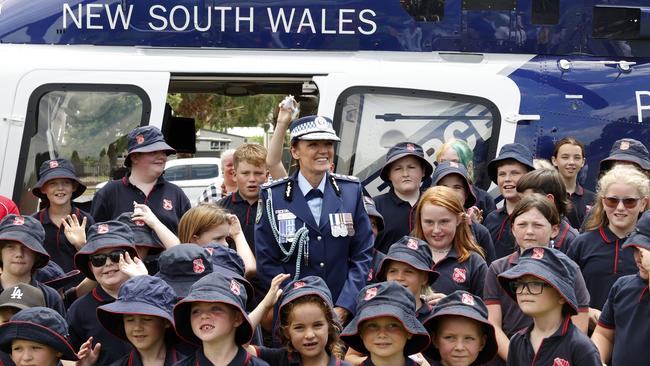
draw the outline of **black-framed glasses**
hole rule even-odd
[[[635,208],[641,198],[630,197],[622,198],[608,196],[603,199],[604,203],[607,207],[614,208],[618,207],[619,203],[622,202],[625,208],[630,209]]]
[[[99,267],[104,266],[108,257],[112,262],[117,263],[119,262],[120,256],[127,251],[124,249],[118,249],[107,253],[95,254],[89,256],[90,263],[95,267]]]
[[[529,294],[534,295],[538,295],[542,293],[544,288],[551,286],[543,281],[515,281],[510,284],[513,291],[517,294],[523,294],[525,288]]]

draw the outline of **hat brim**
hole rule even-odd
[[[359,332],[359,327],[362,322],[381,317],[391,317],[397,319],[411,336],[407,341],[404,350],[404,355],[410,355],[418,353],[422,351],[429,346],[430,340],[429,334],[421,323],[414,315],[408,314],[400,307],[390,304],[376,304],[364,307],[350,322],[341,333],[340,338],[354,349],[364,354],[369,353],[363,342]]]
[[[323,140],[340,142],[341,140],[337,135],[329,132],[311,132],[313,133],[308,133],[300,136],[292,137],[292,140]]]
[[[641,248],[643,249],[650,250],[650,238],[649,236],[634,232],[628,237],[622,247],[622,248],[635,247]]]
[[[0,326],[0,349],[6,353],[11,354],[11,345],[12,341],[19,339],[31,341],[49,346],[62,354],[61,359],[65,360],[78,361],[75,350],[69,342],[61,335],[44,326],[32,322],[20,321],[11,321]]]
[[[390,165],[394,162],[404,157],[411,156],[415,157],[420,161],[423,166],[424,170],[424,174],[422,178],[422,181],[431,176],[433,172],[433,167],[429,161],[418,155],[412,152],[408,152],[400,154],[394,155],[393,157],[386,161],[380,172],[380,178],[386,182],[390,182],[389,175]]]
[[[486,336],[486,343],[484,347],[479,353],[473,364],[480,365],[486,364],[494,359],[497,353],[498,348],[494,326],[476,311],[470,307],[466,306],[451,306],[438,310],[434,310],[434,314],[425,320],[423,325],[431,335],[435,330],[437,323],[442,316],[460,316],[469,318],[482,324],[484,332]],[[423,353],[428,357],[435,360],[440,360],[441,357],[438,349],[432,345],[426,349]]]
[[[19,231],[7,231],[0,236],[0,243],[4,241],[14,241],[20,243],[35,253],[37,257],[34,263],[33,269],[38,269],[44,267],[48,263],[50,259],[49,255],[42,245],[42,244],[37,241],[27,234],[23,233]],[[1,249],[3,245],[0,244]],[[23,234],[21,235],[15,235],[17,234]]]
[[[431,285],[436,281],[440,274],[439,273],[428,268],[421,263],[415,263],[411,260],[413,256],[408,256],[402,253],[396,252],[398,253],[392,253],[392,256],[387,256],[382,259],[379,266],[377,274],[377,279],[380,281],[386,281],[386,272],[388,268],[388,261],[394,261],[406,264],[420,271],[426,272],[428,276],[428,284]]]
[[[88,244],[75,254],[74,259],[75,267],[80,271],[88,278],[95,281],[96,279],[90,268],[90,263],[89,256],[95,254],[101,250],[108,249],[119,249],[121,248],[126,249],[129,254],[132,258],[137,257],[137,253],[136,249],[132,244],[106,243],[97,243],[96,242],[97,246],[92,248],[93,250],[84,251],[84,249],[88,247]]]
[[[173,289],[176,294],[177,298],[185,298],[189,293],[191,286],[201,278],[212,272],[205,273],[200,276],[168,276],[164,273],[158,272],[153,276],[159,278],[166,282]]]
[[[517,303],[517,297],[510,287],[510,283],[515,280],[526,275],[535,277],[545,282],[554,288],[565,300],[571,311],[571,315],[577,315],[578,309],[577,300],[575,296],[575,290],[553,273],[547,270],[547,268],[532,261],[528,261],[525,263],[520,263],[498,276],[499,283],[507,294]]]
[[[229,279],[234,279],[243,284],[246,290],[247,298],[246,306],[247,310],[253,310],[256,305],[254,296],[255,292],[254,288],[250,282],[242,276],[228,269],[214,263],[213,264],[213,272],[217,272],[222,274]]]
[[[44,284],[55,289],[63,288],[70,284],[74,283],[81,280],[83,276],[82,272],[76,269],[66,273],[62,276],[42,282]]]
[[[506,160],[513,160],[527,167],[529,171],[535,170],[535,168],[532,161],[529,161],[523,158],[518,154],[510,153],[506,153],[499,156],[488,163],[487,167],[488,175],[492,182],[496,184],[497,180],[497,165],[502,162]]]
[[[449,175],[454,174],[461,176],[463,178],[463,182],[465,182],[465,188],[467,196],[463,205],[471,207],[475,205],[477,201],[477,198],[475,194],[471,184],[468,177],[464,176],[460,171],[448,170],[435,177],[437,178],[431,182],[433,186],[437,186],[440,181],[445,177]]]
[[[617,161],[621,161],[633,163],[645,170],[650,170],[650,161],[645,160],[633,155],[629,154],[613,154],[604,159],[600,163],[600,170],[602,171],[605,165],[608,165]]]
[[[174,328],[174,320],[172,316],[159,308],[144,302],[123,302],[118,299],[117,301],[97,308],[97,318],[104,328],[117,337],[128,342],[129,341],[124,328],[123,315],[130,315],[155,316],[169,321],[171,325],[170,333],[176,336]]]
[[[200,298],[200,296],[189,296],[182,300],[175,306],[173,310],[176,327],[176,334],[184,341],[192,344],[201,345],[201,340],[193,333],[190,320],[191,304],[194,302],[221,303],[231,305],[241,313],[243,320],[242,324],[235,330],[235,344],[240,345],[250,343],[253,335],[253,330],[251,322],[245,310],[233,301],[225,296],[220,299],[215,299],[222,296],[215,295],[212,299]]]
[[[49,173],[45,173],[37,182],[35,186],[31,189],[32,194],[42,200],[47,200],[47,195],[41,191],[42,187],[49,181],[55,179],[69,179],[75,181],[78,185],[77,189],[72,193],[72,200],[82,195],[86,191],[87,187],[83,184],[79,178],[70,172],[63,170],[65,171],[53,171]]]
[[[127,168],[131,166],[131,155],[134,153],[145,153],[159,151],[165,151],[166,155],[176,154],[176,150],[174,149],[164,141],[158,141],[151,144],[144,146],[138,147],[128,152],[127,156],[125,159],[124,164]]]

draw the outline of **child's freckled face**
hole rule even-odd
[[[485,346],[487,337],[483,333],[481,325],[477,321],[461,316],[443,316],[439,321],[436,333],[432,334],[432,342],[439,351],[443,365],[450,366],[467,366],[472,364],[477,358],[480,352]]]

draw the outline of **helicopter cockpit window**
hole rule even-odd
[[[444,15],[444,10],[445,0],[401,0],[400,3],[402,7],[408,12],[415,21],[440,22]]]

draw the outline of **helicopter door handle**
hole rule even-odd
[[[581,60],[571,61],[566,59],[562,59],[558,61],[558,67],[563,71],[568,71],[572,68],[574,64],[592,65],[613,66],[617,66],[620,70],[624,72],[628,72],[631,70],[631,66],[636,65],[636,62],[624,61],[625,60],[617,61],[606,60],[604,61],[593,61]]]
[[[511,114],[506,114],[504,117],[504,121],[515,124],[520,121],[533,121],[540,120],[540,115],[523,115],[515,113],[509,113]]]

